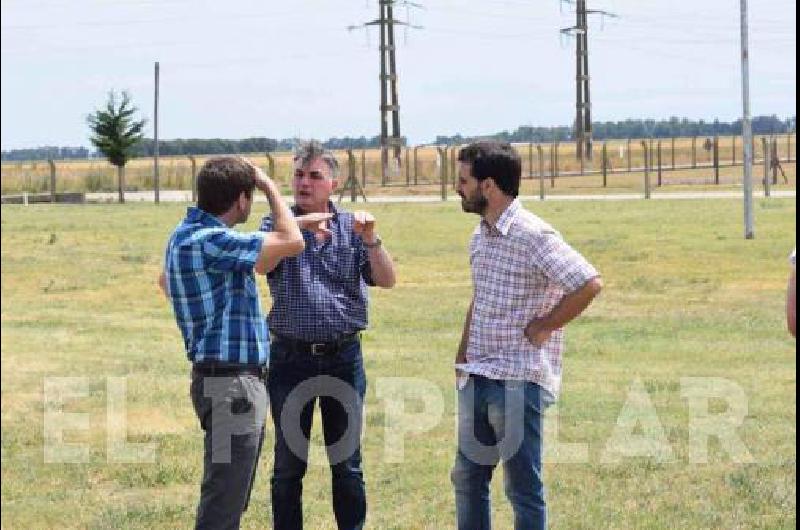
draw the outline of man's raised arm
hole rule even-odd
[[[262,248],[255,266],[256,273],[262,274],[274,268],[281,259],[299,254],[304,250],[305,244],[301,233],[292,213],[280,195],[279,190],[273,181],[263,173],[261,169],[254,166],[256,170],[256,187],[265,194],[269,203],[273,219],[273,230],[265,234]]]

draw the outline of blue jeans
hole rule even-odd
[[[360,440],[363,420],[363,402],[366,386],[360,342],[356,341],[342,347],[336,354],[314,355],[293,351],[285,344],[277,341],[271,345],[271,356],[268,386],[272,416],[275,428],[274,467],[271,482],[273,523],[275,530],[300,530],[303,526],[302,503],[302,481],[307,469],[309,442],[315,402],[319,399],[324,439],[332,476],[333,509],[339,530],[362,529],[366,516],[366,497],[361,460]]]
[[[465,388],[459,392],[458,451],[451,477],[455,490],[458,530],[489,530],[491,526],[490,483],[494,469],[499,462],[503,463],[505,493],[513,508],[515,530],[546,529],[546,507],[542,474],[542,422],[544,409],[549,403],[549,394],[537,384],[523,381],[494,380],[472,374]]]

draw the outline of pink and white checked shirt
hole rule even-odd
[[[556,397],[560,388],[564,342],[562,329],[556,330],[542,347],[534,347],[525,336],[524,329],[533,318],[546,316],[563,296],[581,287],[589,280],[599,275],[595,268],[563,240],[551,226],[524,208],[518,200],[514,200],[499,218],[494,227],[482,220],[473,234],[470,246],[470,258],[474,289],[474,303],[465,362],[461,367],[466,372],[500,380],[523,380],[535,382]]]

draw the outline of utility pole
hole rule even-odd
[[[401,152],[403,141],[400,130],[399,111],[400,110],[397,85],[398,77],[397,73],[396,50],[394,26],[399,24],[421,30],[421,26],[413,26],[407,22],[394,19],[394,10],[395,0],[378,0],[379,6],[379,18],[370,22],[365,23],[361,27],[378,26],[380,37],[379,51],[380,55],[380,93],[381,97],[380,108],[381,124],[380,129],[381,165],[381,183],[386,184],[387,179],[388,151],[391,147],[393,157],[399,167],[401,163]],[[422,6],[403,1],[403,5],[418,7]],[[356,29],[360,26],[348,26],[348,30]],[[389,132],[389,125],[391,115],[391,136]]]
[[[749,78],[748,24],[747,7],[747,0],[740,0],[741,54],[742,84],[743,115],[742,124],[744,164],[743,177],[745,239],[754,239],[753,200],[752,169],[753,156],[752,147],[752,135],[750,109]]]
[[[587,159],[592,160],[592,130],[588,41],[588,14],[599,14],[603,16],[616,17],[613,13],[601,10],[588,10],[586,4],[586,0],[560,0],[576,6],[576,26],[561,29],[561,33],[567,35],[574,35],[576,39],[576,113],[575,124],[576,158],[580,160]]]
[[[154,98],[154,201],[156,204],[160,202],[160,190],[159,167],[159,149],[158,138],[159,84],[159,62],[155,61]]]

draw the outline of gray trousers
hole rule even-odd
[[[193,373],[190,394],[196,414],[205,433],[204,442],[204,469],[196,521],[196,529],[239,529],[241,517],[248,505],[263,440],[267,405],[267,395],[264,381],[255,375],[218,376],[212,377]]]

